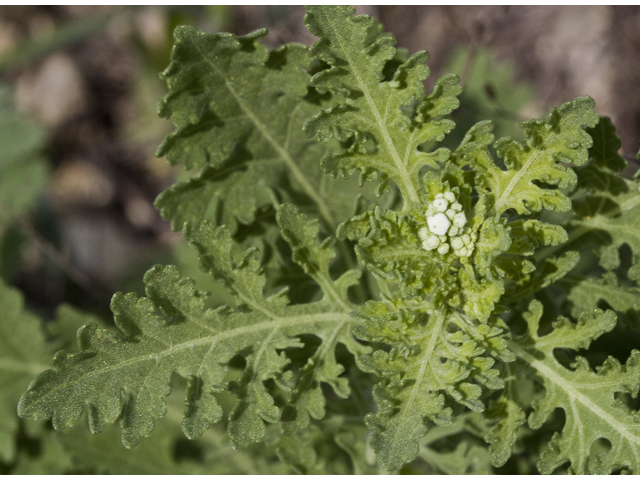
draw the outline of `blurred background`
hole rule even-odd
[[[287,6],[182,7],[0,6],[0,275],[25,292],[29,307],[49,318],[58,304],[66,302],[107,317],[109,300],[115,290],[142,292],[142,274],[155,263],[177,263],[187,275],[198,275],[195,259],[153,207],[154,198],[184,173],[153,155],[162,138],[173,129],[170,122],[157,117],[156,105],[167,89],[157,76],[168,64],[174,26],[190,24],[210,33],[226,30],[240,35],[265,26],[271,30],[265,43],[271,48],[292,41],[310,45],[314,40],[302,24],[303,8]],[[377,17],[410,53],[423,49],[431,52],[429,87],[445,72],[460,74],[464,89],[461,108],[454,114],[460,130],[450,141],[455,142],[474,122],[488,118],[496,121],[498,134],[518,137],[517,121],[546,115],[551,107],[587,94],[595,99],[598,113],[612,117],[624,144],[622,152],[636,170],[634,157],[640,146],[640,6],[463,7],[459,6],[358,6],[357,11]]]

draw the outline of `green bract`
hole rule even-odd
[[[309,6],[304,25],[319,39],[309,48],[293,43],[269,52],[260,42],[266,33],[209,35],[188,27],[177,27],[171,63],[162,75],[170,88],[158,111],[177,125],[157,153],[198,172],[162,193],[155,204],[197,253],[201,268],[230,292],[236,303],[213,309],[206,306],[207,295],[173,266],[156,266],[145,275],[146,296],[117,293],[112,302],[116,330],[89,324],[78,330],[79,353],[56,353],[51,368],[36,377],[18,404],[21,417],[52,421],[56,429],[75,425],[86,411],[91,432],[100,433],[107,423],[120,422],[122,442],[129,448],[164,427],[163,419],[176,395],[177,376],[183,380],[181,429],[190,440],[204,435],[220,421],[234,450],[265,442],[251,472],[346,473],[467,473],[567,471],[577,473],[640,472],[640,428],[637,398],[640,387],[640,351],[636,350],[640,323],[640,194],[638,182],[618,175],[626,167],[612,123],[596,114],[592,98],[578,98],[552,110],[546,118],[520,124],[524,141],[494,137],[490,120],[473,125],[454,149],[440,146],[455,125],[447,116],[458,107],[461,90],[456,75],[444,75],[426,94],[426,51],[408,57],[374,18],[354,15],[351,7]],[[0,455],[13,455],[2,436]],[[17,312],[16,297],[0,298]],[[348,177],[358,170],[360,186]],[[243,473],[241,460],[231,470]],[[206,448],[223,448],[211,440]]]

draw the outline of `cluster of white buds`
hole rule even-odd
[[[450,191],[437,194],[435,199],[430,205],[425,214],[428,226],[420,229],[419,234],[424,249],[428,251],[436,250],[442,255],[447,254],[451,248],[458,257],[469,257],[473,251],[476,239],[476,233],[470,233],[467,224],[467,219],[461,204],[457,200],[455,194]]]

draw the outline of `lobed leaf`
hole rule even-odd
[[[354,329],[354,333],[363,340],[390,345],[390,350],[376,350],[373,354],[359,357],[359,365],[363,370],[375,373],[382,380],[374,386],[374,397],[379,411],[364,418],[367,426],[375,430],[370,442],[372,448],[378,455],[378,462],[387,470],[395,470],[414,459],[418,453],[418,440],[427,433],[430,421],[442,426],[452,421],[454,403],[476,411],[484,411],[483,392],[502,389],[504,385],[495,366],[497,360],[508,362],[515,360],[505,344],[508,333],[505,325],[499,320],[491,319],[484,325],[454,313],[445,315],[438,311],[432,312],[426,302],[416,301],[410,303],[395,305],[379,302],[368,302],[357,315],[362,323]]]
[[[522,144],[507,137],[498,140],[493,144],[498,156],[505,165],[505,169],[499,168],[487,146],[493,141],[491,122],[479,122],[468,132],[457,153],[476,171],[476,185],[491,198],[492,210],[498,215],[512,208],[519,214],[524,215],[540,211],[544,208],[555,211],[568,211],[572,205],[561,189],[577,182],[576,172],[564,164],[583,165],[588,161],[588,149],[594,143],[584,127],[594,127],[598,121],[598,115],[593,111],[594,101],[586,96],[566,103],[551,112],[545,121],[533,120],[522,123],[526,142]]]
[[[518,400],[518,390],[515,384],[515,368],[508,364],[505,368],[506,375],[503,376],[506,386],[499,398],[491,402],[488,408],[484,413],[487,419],[494,424],[491,429],[485,436],[485,441],[490,444],[489,451],[491,458],[491,462],[494,466],[499,467],[503,466],[511,456],[512,449],[518,438],[519,432],[519,427],[526,422],[526,416]]]
[[[633,351],[625,366],[611,356],[594,373],[585,358],[579,356],[569,370],[556,360],[553,353],[555,349],[587,349],[593,340],[614,328],[617,319],[613,311],[586,313],[581,315],[576,324],[561,316],[553,325],[553,330],[545,335],[538,334],[539,324],[543,312],[541,303],[534,301],[530,305],[530,311],[525,315],[528,325],[528,334],[509,342],[509,346],[519,359],[516,364],[535,374],[544,387],[546,394],[542,399],[533,402],[534,411],[529,415],[528,424],[533,429],[540,428],[554,409],[560,408],[564,409],[566,420],[561,433],[556,432],[548,445],[544,447],[538,466],[541,473],[551,473],[566,461],[571,462],[570,472],[577,474],[593,473],[607,474],[619,469],[634,473],[639,468],[640,450],[640,426],[637,419],[637,412],[631,410],[616,399],[616,393],[626,393],[635,398],[640,390],[640,352]],[[607,439],[611,445],[610,450],[592,455],[591,446],[600,439]]]
[[[588,278],[572,279],[568,299],[574,305],[573,314],[578,314],[587,311],[595,310],[603,301],[618,314],[620,320],[637,329],[640,328],[640,288],[621,284],[613,274],[605,275],[600,278]]]
[[[449,157],[449,151],[445,149],[428,152],[420,151],[419,146],[429,142],[441,142],[454,125],[451,120],[441,119],[458,106],[457,95],[461,92],[456,75],[445,76],[438,81],[432,94],[425,98],[423,82],[430,72],[424,64],[429,56],[426,52],[418,52],[396,68],[391,78],[385,78],[385,68],[396,55],[393,36],[381,33],[381,25],[369,16],[352,16],[354,8],[345,6],[310,6],[304,19],[307,28],[320,39],[311,47],[311,56],[328,64],[329,68],[316,73],[310,83],[321,93],[329,92],[336,97],[336,103],[308,120],[304,127],[308,135],[316,135],[322,142],[335,137],[347,146],[340,152],[326,155],[322,161],[324,171],[336,177],[339,173],[348,177],[356,170],[360,171],[361,181],[370,180],[379,172],[383,186],[387,177],[397,183],[406,206],[420,200],[419,170],[426,165],[434,167]]]
[[[298,426],[305,426],[309,415],[316,418],[324,417],[324,399],[320,387],[321,381],[333,385],[339,395],[348,395],[348,390],[333,352],[339,341],[354,347],[349,331],[351,322],[343,305],[325,301],[289,307],[283,291],[266,298],[263,293],[265,282],[255,250],[250,250],[237,265],[231,254],[232,243],[228,229],[204,225],[188,224],[184,235],[199,252],[202,267],[227,286],[238,299],[238,308],[204,309],[205,294],[194,289],[192,281],[181,277],[176,268],[156,266],[145,275],[146,297],[139,298],[133,294],[116,294],[111,302],[118,332],[114,334],[90,324],[83,327],[77,334],[81,352],[75,354],[57,353],[52,368],[36,378],[19,404],[20,416],[52,420],[55,428],[75,425],[86,405],[91,430],[95,433],[102,431],[104,423],[121,420],[123,444],[132,446],[151,434],[156,420],[166,414],[165,398],[170,392],[170,379],[174,372],[188,380],[182,429],[189,438],[199,437],[209,426],[222,418],[223,411],[215,396],[215,392],[228,391],[237,399],[229,415],[228,429],[232,446],[239,448],[261,440],[265,434],[264,422],[278,423],[282,413],[266,383],[270,380],[294,398],[286,409],[297,409]],[[315,334],[325,342],[301,372],[292,372],[286,350],[302,347],[297,336]],[[235,357],[241,357],[244,363],[238,380],[227,376]]]
[[[301,134],[302,122],[317,109],[317,100],[309,91],[309,59],[305,46],[289,44],[270,52],[258,42],[267,34],[265,29],[240,37],[230,34],[207,34],[190,27],[176,27],[170,64],[162,75],[169,87],[169,92],[160,103],[159,112],[162,117],[172,117],[177,130],[166,137],[158,150],[158,156],[165,155],[171,164],[182,162],[186,168],[203,168],[198,175],[169,188],[157,198],[156,205],[165,219],[171,218],[173,230],[181,230],[186,222],[207,219],[235,230],[238,222],[248,225],[254,221],[259,207],[271,204],[270,190],[278,190],[285,194],[313,204],[330,230],[335,230],[334,215],[340,211],[340,205],[329,207],[330,192],[324,191],[320,184],[321,171],[316,160],[332,147],[309,141]]]

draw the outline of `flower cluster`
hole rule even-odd
[[[458,202],[454,193],[450,191],[438,194],[425,213],[428,227],[421,228],[419,234],[424,249],[428,251],[437,250],[442,255],[446,254],[452,249],[457,256],[464,257],[469,257],[473,251],[477,235],[468,231],[466,214],[462,211],[462,205]]]

